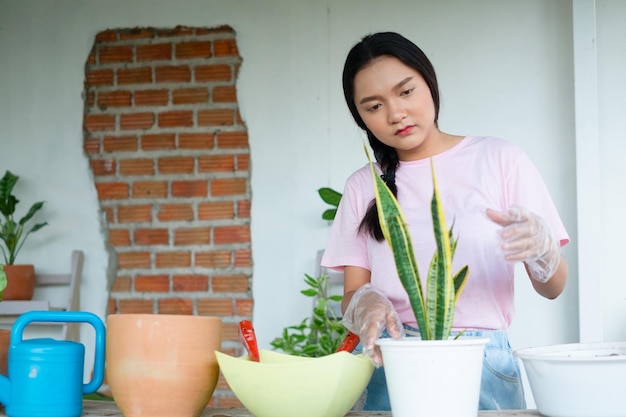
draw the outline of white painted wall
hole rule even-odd
[[[547,182],[573,241],[564,251],[570,262],[571,280],[564,294],[553,303],[535,295],[523,275],[518,280],[518,315],[510,331],[513,347],[576,341],[578,337],[577,232],[572,3],[560,0],[501,1],[353,0],[332,1],[286,0],[197,0],[81,0],[0,0],[0,171],[11,169],[22,177],[18,190],[24,206],[37,199],[47,200],[45,215],[51,226],[29,238],[20,260],[35,263],[40,271],[55,272],[66,270],[71,249],[82,248],[86,254],[82,296],[84,309],[105,317],[107,294],[106,270],[108,260],[104,245],[97,198],[82,147],[82,130],[84,65],[96,33],[108,28],[151,26],[155,27],[231,25],[235,29],[243,63],[238,83],[240,110],[249,130],[252,161],[252,232],[254,268],[255,328],[264,347],[286,326],[298,322],[308,314],[308,305],[299,293],[304,273],[315,273],[315,252],[324,246],[329,226],[319,218],[325,207],[315,192],[321,185],[342,189],[345,178],[364,163],[362,136],[351,119],[342,98],[340,74],[346,52],[363,34],[381,30],[397,30],[414,40],[432,59],[438,71],[442,93],[441,128],[451,133],[497,135],[520,144],[532,157]],[[624,3],[616,0],[598,3],[600,112],[605,199],[603,237],[607,239],[603,283],[623,285],[616,263],[620,255],[619,232],[624,226],[622,211],[624,196],[608,192],[619,188],[626,174],[621,160],[624,99]],[[624,311],[624,288],[620,291],[604,291],[610,313]]]

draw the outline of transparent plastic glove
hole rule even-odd
[[[490,219],[503,226],[500,235],[502,239],[502,248],[505,254],[505,258],[510,261],[521,261],[525,262],[532,278],[537,281],[543,283],[547,282],[555,273],[560,261],[560,246],[544,219],[525,209],[514,205],[506,213],[500,213],[489,209],[487,213]]]
[[[357,290],[353,296],[344,314],[342,321],[347,329],[359,336],[363,349],[363,353],[367,356],[369,356],[376,367],[382,366],[382,356],[379,347],[375,344],[375,340],[380,338],[385,328],[393,339],[398,339],[404,336],[404,329],[398,315],[390,301],[378,290],[367,284]]]

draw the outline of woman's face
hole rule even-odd
[[[421,75],[415,70],[394,57],[382,56],[374,60],[357,73],[354,79],[354,101],[359,114],[370,131],[383,143],[396,149],[400,160],[413,160],[425,158],[432,154],[433,138],[438,132],[435,122],[435,106],[428,86]]]

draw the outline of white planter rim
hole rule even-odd
[[[376,340],[376,344],[380,346],[412,346],[427,346],[431,347],[446,346],[457,346],[480,345],[484,345],[489,342],[490,339],[486,337],[470,336],[464,337],[462,336],[457,339],[437,340],[423,340],[418,337],[407,337],[400,339],[385,338]]]
[[[514,351],[514,355],[524,360],[534,360],[553,361],[558,362],[563,361],[574,362],[626,362],[626,342],[593,342],[589,343],[573,343],[545,346],[525,348]]]

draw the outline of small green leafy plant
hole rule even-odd
[[[426,294],[424,294],[417,263],[414,253],[410,232],[404,215],[395,197],[376,172],[367,148],[365,148],[374,180],[377,208],[381,227],[384,236],[391,248],[399,277],[408,296],[420,330],[421,338],[425,340],[444,340],[450,337],[453,322],[455,303],[468,277],[469,269],[467,265],[461,268],[456,274],[452,274],[452,261],[457,242],[452,233],[452,227],[448,231],[440,197],[433,162],[431,158],[431,170],[434,191],[431,202],[431,211],[435,241],[437,248],[431,260],[426,285]]]
[[[0,246],[4,258],[5,264],[13,265],[25,241],[30,234],[37,231],[47,225],[47,222],[36,224],[28,230],[26,224],[43,206],[45,202],[37,202],[32,205],[26,215],[16,222],[14,218],[16,207],[19,201],[12,193],[14,187],[18,181],[19,177],[7,170],[0,182],[0,212],[4,218],[0,218],[0,239],[4,243],[4,247]]]
[[[343,299],[341,295],[328,295],[328,278],[324,275],[317,278],[305,274],[305,282],[308,288],[300,292],[304,295],[311,298],[316,298],[312,316],[306,318],[299,324],[284,328],[282,336],[274,339],[270,344],[276,350],[281,350],[285,353],[290,355],[310,357],[321,357],[335,352],[347,334],[347,330],[343,325],[331,307],[331,302],[339,302]]]
[[[331,188],[327,187],[323,187],[318,189],[318,193],[323,201],[333,207],[325,210],[322,215],[323,220],[334,220],[337,210],[339,204],[342,197],[341,193]]]

